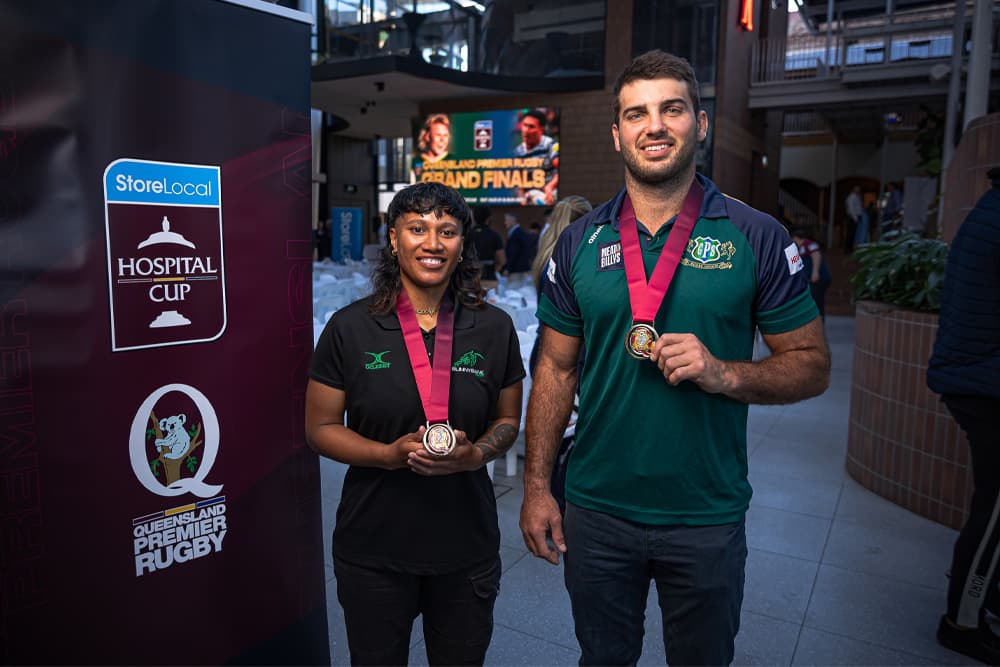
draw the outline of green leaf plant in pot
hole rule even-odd
[[[949,246],[941,240],[924,238],[912,232],[888,232],[878,242],[858,246],[852,257],[859,265],[859,269],[850,277],[855,301],[866,300],[881,302],[912,310],[935,313],[940,311],[941,292]]]

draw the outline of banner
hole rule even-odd
[[[342,263],[348,259],[361,260],[363,248],[362,239],[362,218],[363,214],[361,208],[354,208],[332,207],[331,212],[331,260]]]
[[[312,344],[309,76],[310,17],[271,4],[216,0],[0,2],[0,543],[0,655],[4,663],[216,664],[229,662],[315,664],[329,662],[318,459],[303,441],[303,401]]]
[[[422,119],[415,131],[412,182],[436,181],[457,189],[470,204],[519,205],[551,206],[558,200],[559,136],[560,110],[550,107],[487,112],[431,114]]]

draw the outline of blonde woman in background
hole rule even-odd
[[[576,195],[571,195],[561,199],[552,210],[547,227],[539,239],[537,252],[531,268],[532,282],[540,298],[543,275],[551,257],[557,241],[562,232],[574,221],[591,211],[592,205],[586,198]],[[529,361],[529,374],[533,375],[539,347],[539,339],[535,338]]]
[[[584,197],[576,195],[571,195],[561,199],[552,210],[548,226],[539,240],[537,253],[532,265],[531,272],[533,284],[539,293],[541,289],[541,277],[551,256],[557,240],[564,229],[577,219],[593,209],[591,203]]]

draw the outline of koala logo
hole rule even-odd
[[[220,430],[218,416],[209,399],[195,387],[180,383],[173,383],[157,388],[143,400],[134,416],[129,433],[129,455],[133,471],[140,484],[149,491],[160,496],[176,496],[189,493],[202,498],[210,498],[220,493],[224,485],[207,483],[206,479],[215,463],[220,447]],[[184,395],[193,405],[193,410],[176,407],[167,408],[160,412],[169,416],[161,417],[155,412],[162,397],[176,393]],[[156,458],[150,460],[147,448],[156,450]],[[177,405],[174,398],[170,404]]]
[[[158,420],[159,427],[165,434],[163,438],[156,438],[155,443],[158,452],[162,453],[165,458],[172,459],[179,459],[186,453],[190,445],[190,436],[184,427],[187,417],[183,413]],[[169,449],[169,453],[163,453],[164,449]]]

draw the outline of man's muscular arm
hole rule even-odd
[[[741,402],[757,404],[784,404],[820,395],[829,385],[830,357],[821,319],[817,318],[801,327],[779,334],[765,334],[764,339],[772,352],[771,356],[757,362],[720,360],[713,356],[694,334],[664,334],[656,341],[650,359],[657,364],[667,381],[674,386],[685,380],[693,381],[707,393],[721,393]]]
[[[564,335],[543,325],[540,330],[540,350],[527,410],[524,494],[520,524],[526,545],[533,554],[557,565],[560,552],[566,552],[558,507],[551,493],[550,480],[552,468],[572,409],[577,382],[577,367],[580,349],[580,339]],[[550,549],[546,539],[549,533],[558,550]]]

